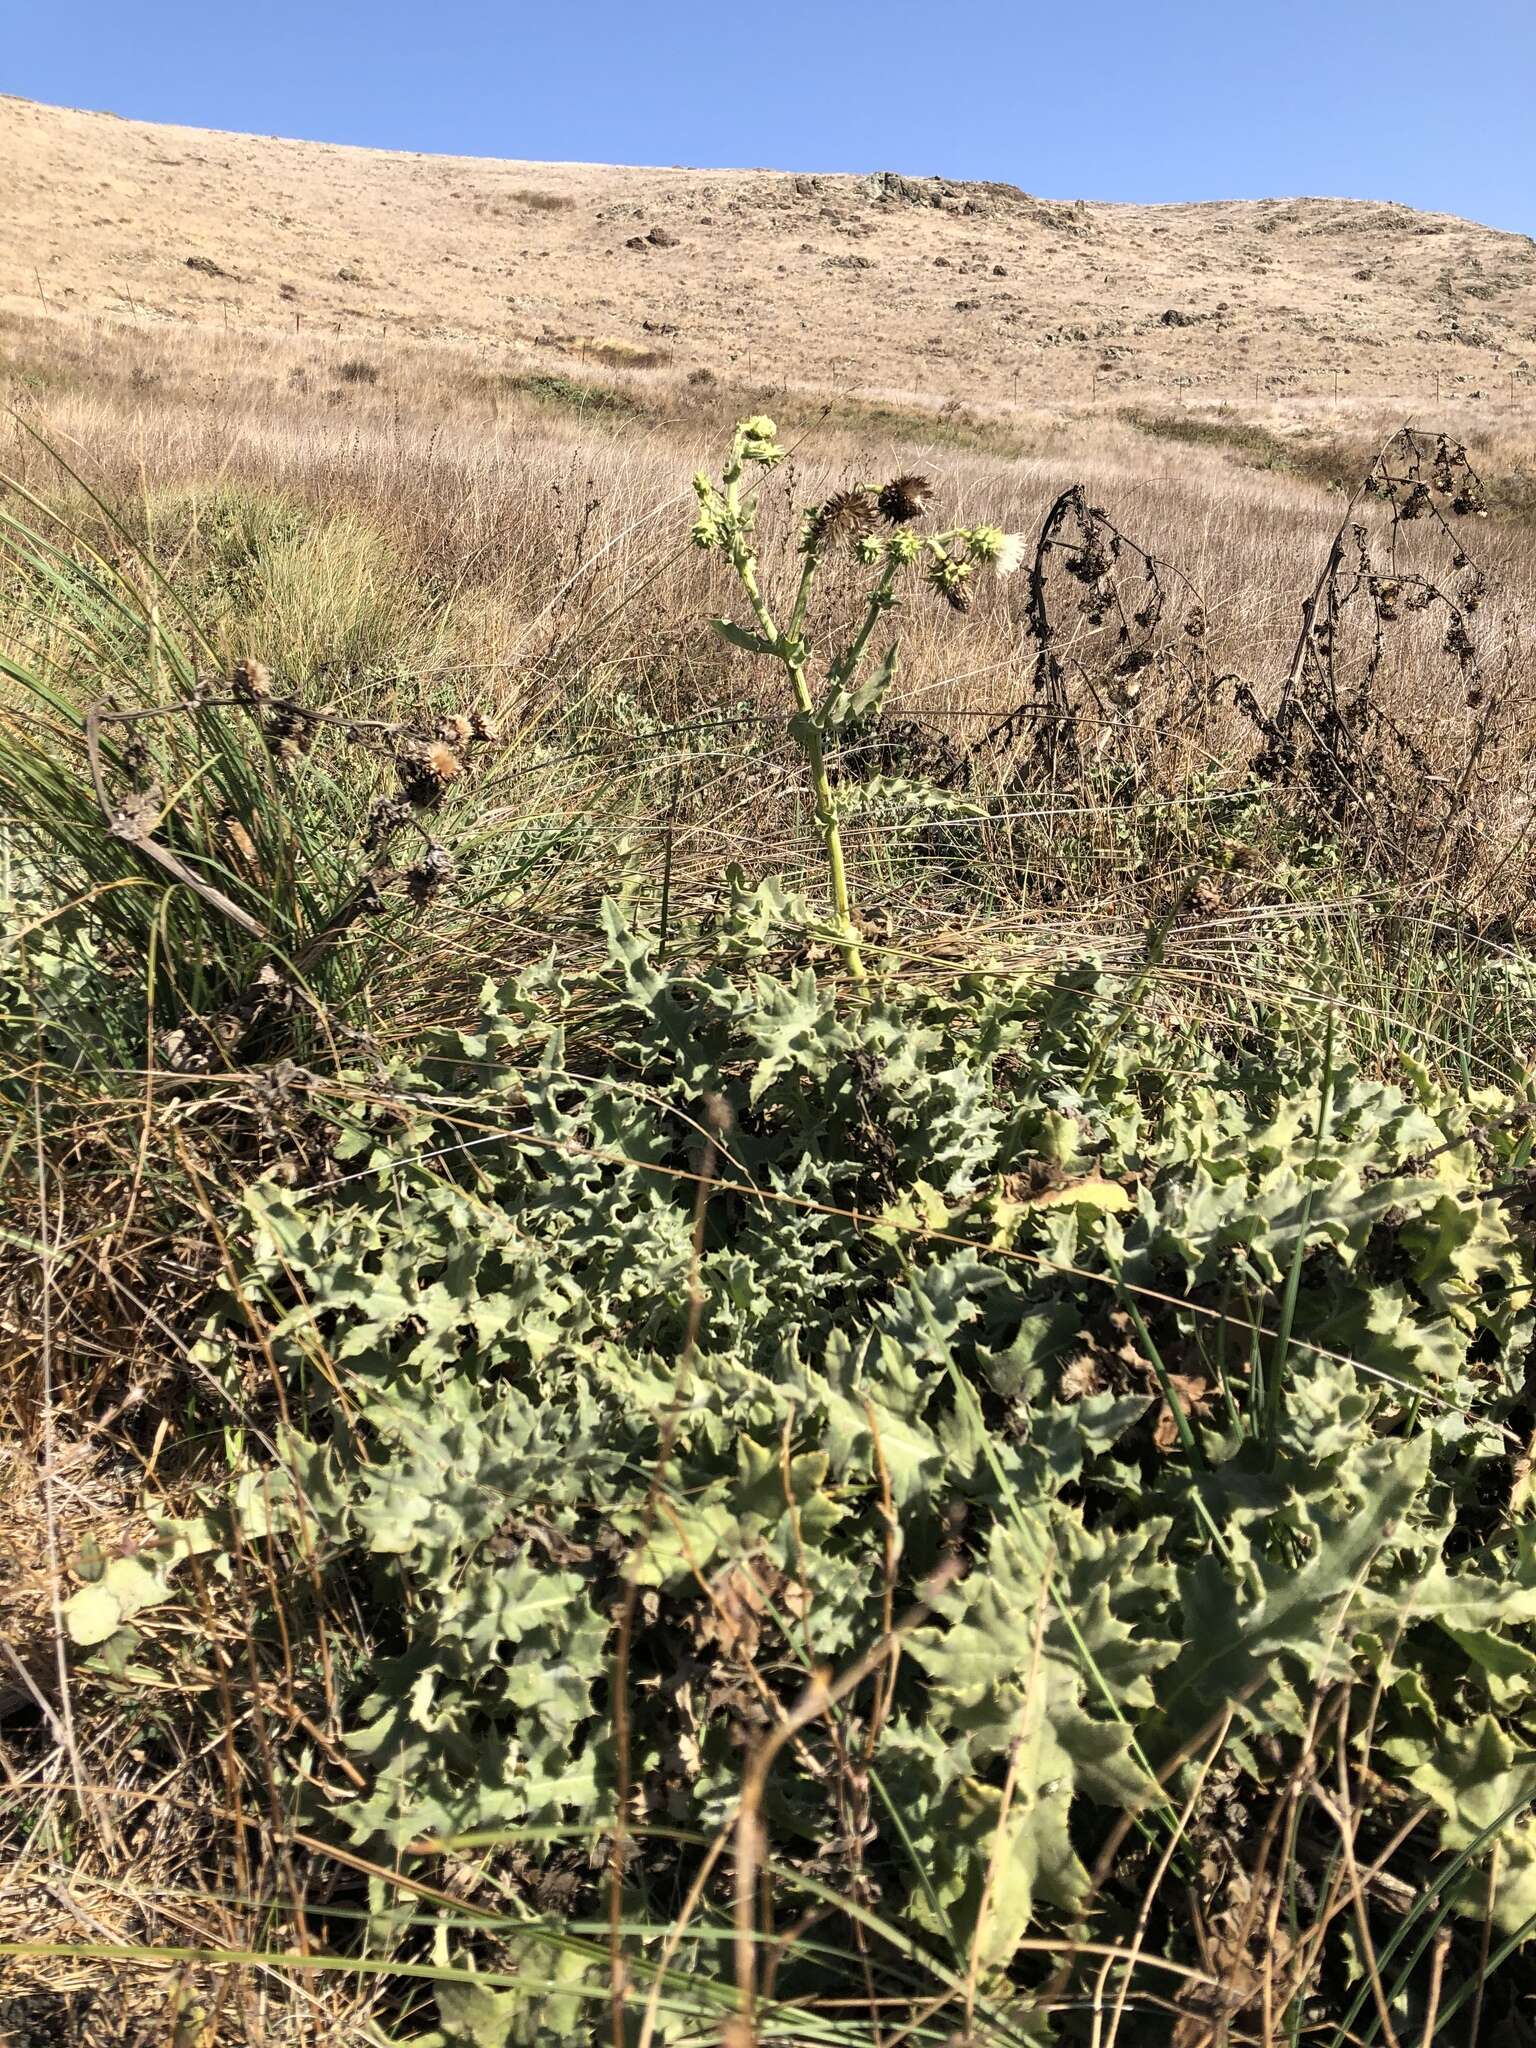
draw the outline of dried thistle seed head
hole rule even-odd
[[[414,808],[405,797],[386,797],[376,801],[370,811],[364,836],[364,849],[370,853],[380,851],[393,835],[411,822]]]
[[[807,539],[811,548],[824,548],[844,542],[853,548],[873,530],[876,516],[875,508],[867,492],[860,487],[835,493],[810,515],[807,528]]]
[[[471,729],[470,737],[475,743],[494,744],[499,741],[500,736],[498,728],[478,711],[474,711],[468,716]]]
[[[458,713],[445,714],[436,727],[436,738],[452,746],[462,747],[467,745],[476,737],[473,720],[469,717]]]
[[[434,843],[429,848],[421,861],[410,869],[405,876],[405,889],[410,900],[417,907],[421,907],[430,900],[444,884],[452,878],[454,871],[453,858],[446,848]]]
[[[879,514],[888,522],[895,525],[907,524],[922,517],[929,507],[933,493],[933,485],[928,478],[919,474],[911,473],[901,475],[887,483],[881,490],[876,501]]]
[[[264,714],[263,729],[270,744],[277,748],[283,743],[292,740],[300,742],[300,752],[314,731],[297,706],[290,703],[282,703],[273,706]]]
[[[371,871],[358,888],[356,900],[361,911],[368,916],[382,915],[389,908],[384,891],[391,877],[388,869],[380,868]]]
[[[435,740],[416,744],[400,753],[396,760],[403,793],[416,807],[428,807],[440,801],[447,788],[462,772],[462,765],[457,754],[445,741]]]
[[[113,836],[132,843],[141,842],[151,837],[160,822],[163,794],[158,785],[151,784],[147,789],[127,793],[112,813],[108,828]]]
[[[235,661],[230,676],[230,687],[233,694],[249,702],[260,702],[272,694],[272,678],[270,670],[260,661],[248,657]]]

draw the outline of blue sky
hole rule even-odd
[[[73,0],[66,13],[15,0],[0,8],[0,90],[148,119],[398,148],[535,159],[928,173],[1008,179],[1044,196],[1152,200],[1309,194],[1394,199],[1536,234],[1536,0],[1462,0],[1460,5],[1374,0],[1079,0],[878,0],[878,4],[635,5],[633,0],[585,0],[579,5],[327,0]]]

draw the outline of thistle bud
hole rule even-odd
[[[969,610],[972,599],[970,583],[973,573],[973,565],[969,562],[942,554],[933,564],[927,574],[927,581],[955,611],[963,613]]]
[[[775,464],[783,458],[784,451],[777,445],[777,425],[769,416],[752,416],[740,422],[736,431],[736,446],[740,460],[768,467]]]

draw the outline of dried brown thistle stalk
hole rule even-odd
[[[1162,730],[1198,723],[1215,694],[1206,648],[1207,619],[1203,601],[1188,576],[1126,535],[1076,483],[1058,496],[1041,525],[1029,573],[1026,628],[1035,648],[1027,696],[987,732],[981,745],[1001,762],[1007,780],[1072,777],[1086,764],[1085,728],[1096,723],[1105,737],[1145,714],[1152,684],[1161,682],[1157,714]]]
[[[1264,739],[1253,772],[1279,789],[1290,789],[1322,821],[1365,825],[1376,842],[1442,848],[1464,812],[1473,774],[1499,735],[1503,695],[1490,691],[1485,656],[1471,622],[1487,595],[1487,573],[1472,560],[1454,523],[1487,515],[1485,492],[1460,443],[1403,426],[1388,438],[1350,499],[1312,590],[1303,602],[1299,634],[1275,710],[1264,712],[1250,684],[1240,684],[1236,699]],[[1405,619],[1438,614],[1446,702],[1475,713],[1458,770],[1450,777],[1436,776],[1423,749],[1383,702],[1382,671],[1391,634]]]

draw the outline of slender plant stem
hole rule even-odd
[[[822,736],[805,670],[806,648],[797,631],[787,635],[779,631],[758,584],[756,557],[740,519],[739,472],[734,464],[724,472],[727,510],[731,517],[731,559],[762,636],[787,673],[797,708],[790,727],[806,758],[814,791],[816,824],[826,853],[834,915],[845,962],[852,979],[862,987],[869,979],[853,917],[836,800],[826,768]],[[795,601],[794,618],[803,622],[815,562],[808,557]]]

